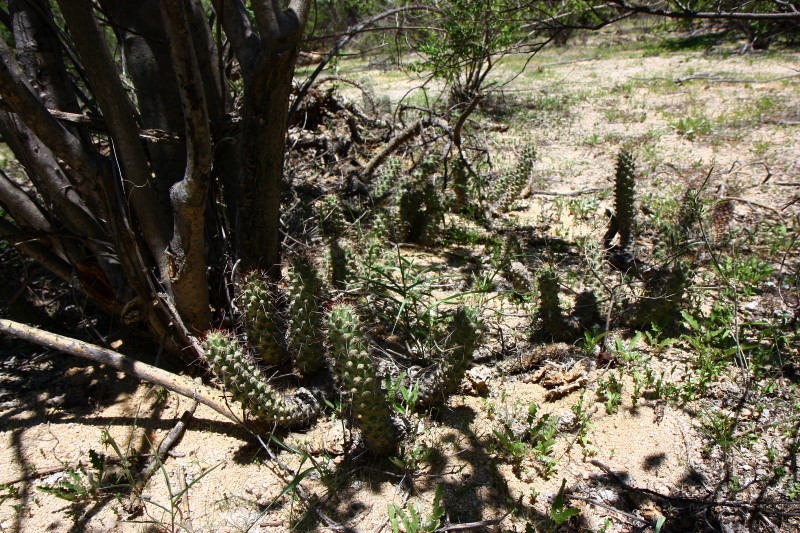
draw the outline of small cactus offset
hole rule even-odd
[[[419,390],[418,403],[422,406],[438,405],[444,403],[450,395],[456,392],[473,358],[473,354],[478,346],[480,338],[480,322],[477,312],[470,308],[461,306],[455,313],[451,332],[446,343],[446,348],[442,359],[436,363],[434,367],[419,379]]]
[[[289,275],[287,344],[294,356],[295,367],[303,375],[310,375],[322,368],[325,364],[323,343],[322,318],[320,306],[322,299],[322,284],[312,262],[308,258],[300,257],[293,262]]]
[[[283,427],[299,427],[307,424],[317,416],[319,407],[313,397],[303,398],[296,396],[281,395],[270,386],[266,378],[250,355],[246,353],[233,333],[222,331],[213,331],[208,333],[202,343],[209,364],[213,372],[224,384],[233,397],[247,407],[254,416],[261,421]]]
[[[633,244],[632,239],[632,232],[634,224],[634,200],[635,174],[635,162],[633,157],[628,151],[622,151],[618,155],[614,186],[615,208],[614,218],[619,239],[619,254],[626,258],[632,258],[631,248]]]
[[[247,339],[250,346],[265,363],[272,365],[281,364],[286,358],[287,354],[283,343],[284,333],[281,324],[279,309],[279,303],[282,297],[277,291],[272,290],[265,274],[258,271],[254,271],[244,276],[239,289],[239,297],[243,310]]]
[[[355,309],[349,304],[340,304],[333,307],[328,317],[328,348],[333,370],[337,377],[345,401],[350,403],[354,420],[360,429],[366,446],[377,455],[388,455],[394,452],[397,444],[397,437],[395,429],[391,422],[390,411],[381,387],[381,381],[377,376],[374,364],[368,350],[367,341],[363,333]]]
[[[498,211],[507,211],[512,204],[516,201],[529,182],[531,173],[536,159],[536,152],[533,144],[528,144],[523,149],[520,155],[517,165],[512,169],[502,174],[496,181],[492,190],[493,206]]]

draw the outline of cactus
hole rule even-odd
[[[453,161],[450,168],[451,174],[451,179],[455,198],[452,207],[453,212],[460,212],[466,209],[469,203],[469,178],[467,169],[465,164],[460,157],[456,157]]]
[[[348,284],[353,278],[355,270],[355,260],[353,251],[347,242],[339,239],[332,239],[329,245],[329,249],[327,253],[327,267],[330,284],[337,290],[345,290]]]
[[[555,272],[549,269],[544,271],[538,276],[539,294],[540,299],[539,306],[538,315],[540,322],[539,336],[554,340],[567,340],[573,336],[563,315],[558,296],[559,290],[558,281]]]
[[[323,197],[317,205],[317,214],[323,234],[328,237],[336,238],[342,235],[346,227],[346,220],[339,199],[334,195],[330,194]]]
[[[305,398],[300,395],[290,396],[280,394],[271,387],[252,357],[243,350],[234,334],[223,331],[213,331],[208,333],[202,343],[207,360],[213,372],[224,384],[233,397],[247,407],[255,417],[264,422],[283,427],[296,427],[305,425],[316,417],[320,408],[310,393]]]
[[[635,175],[635,163],[632,155],[626,151],[621,151],[618,156],[615,178],[614,194],[615,200],[615,210],[614,219],[619,237],[618,253],[624,258],[632,258],[631,248],[632,244],[632,233],[634,222],[634,197]]]
[[[626,321],[632,327],[645,328],[653,324],[665,330],[670,330],[676,325],[676,319],[680,317],[680,312],[686,303],[685,293],[690,281],[690,267],[681,261],[670,268],[655,269],[647,274],[644,284],[644,293],[639,301],[631,308]]]
[[[295,366],[301,375],[310,375],[324,366],[322,323],[320,311],[320,305],[322,297],[322,283],[312,263],[308,258],[300,257],[294,261],[289,275],[287,344],[294,356]]]
[[[593,329],[591,328],[600,323],[601,319],[597,298],[595,294],[592,290],[587,289],[583,291],[577,296],[572,316],[577,328],[582,332]]]
[[[264,362],[271,365],[281,364],[286,358],[287,354],[283,342],[284,334],[281,324],[279,311],[282,297],[278,291],[272,290],[265,274],[257,270],[245,275],[241,283],[239,296],[243,310],[248,343]]]
[[[347,304],[340,304],[333,307],[328,317],[328,346],[332,369],[337,376],[344,400],[350,403],[353,418],[360,429],[366,446],[377,455],[388,455],[395,451],[397,443],[397,435],[391,421],[389,408],[381,388],[381,380],[377,377],[375,367],[368,351],[367,344],[354,308]]]
[[[371,193],[371,197],[374,203],[379,203],[389,195],[396,185],[402,166],[402,162],[400,158],[396,157],[389,157],[384,164],[382,172],[379,174],[374,187]]]
[[[442,359],[437,362],[430,371],[426,372],[419,380],[419,390],[418,403],[422,406],[438,405],[444,403],[449,396],[457,391],[469,365],[473,359],[473,354],[479,343],[480,337],[480,323],[478,315],[472,308],[460,307],[454,315],[452,330],[446,343],[446,347]]]
[[[512,261],[504,273],[506,278],[511,282],[514,292],[517,296],[524,297],[532,293],[533,287],[533,281],[531,278],[527,268],[521,263],[517,261]]]
[[[523,149],[520,155],[517,165],[512,169],[505,172],[495,181],[492,192],[493,208],[499,211],[507,211],[510,206],[518,199],[523,190],[528,184],[530,179],[530,175],[536,158],[536,152],[533,144],[528,144]]]

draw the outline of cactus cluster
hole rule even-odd
[[[524,189],[529,183],[530,177],[536,158],[536,151],[533,144],[528,144],[523,148],[516,166],[500,175],[493,185],[491,197],[493,208],[498,211],[507,211],[510,206],[517,200]]]
[[[245,275],[240,285],[239,298],[243,313],[248,343],[264,362],[271,365],[279,365],[286,359],[287,354],[283,341],[285,336],[280,315],[280,306],[282,299],[280,292],[272,288],[265,273],[258,271],[254,271]]]
[[[331,360],[331,367],[337,377],[345,402],[349,403],[354,421],[359,426],[366,447],[378,455],[388,455],[396,449],[397,441],[397,434],[391,420],[389,407],[381,387],[381,381],[377,376],[374,364],[368,350],[368,345],[355,310],[350,304],[340,304],[333,307],[328,316],[328,353]]]
[[[323,287],[312,262],[307,257],[299,257],[294,260],[289,274],[288,301],[288,311],[287,344],[293,356],[296,369],[303,375],[310,375],[322,368],[325,363],[323,348],[322,317],[320,311]]]
[[[208,333],[202,343],[207,360],[213,372],[224,384],[233,397],[244,404],[254,416],[264,422],[284,427],[297,427],[305,425],[318,415],[318,404],[311,395],[307,397],[282,395],[272,388],[254,360],[242,347],[233,333],[221,331],[213,331]]]
[[[470,308],[461,306],[455,313],[451,331],[445,343],[445,349],[441,359],[435,363],[431,369],[423,374],[419,380],[419,390],[418,403],[422,406],[436,405],[444,403],[449,396],[456,392],[471,362],[480,337],[480,322],[477,312]]]

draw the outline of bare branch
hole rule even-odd
[[[69,264],[47,247],[28,237],[18,228],[4,218],[0,216],[0,239],[10,242],[19,250],[26,255],[49,270],[57,276],[68,283],[72,283],[73,279],[72,270]]]
[[[687,19],[739,20],[765,20],[774,21],[785,20],[790,21],[795,20],[800,21],[800,12],[795,10],[787,12],[775,12],[767,13],[745,12],[723,11],[703,12],[684,9],[678,11],[631,3],[626,0],[609,0],[609,2],[618,6],[619,8],[637,13],[659,16],[668,18]]]
[[[194,382],[189,379],[133,359],[117,352],[71,338],[49,332],[6,319],[0,319],[0,331],[10,336],[38,344],[52,349],[107,365],[134,377],[155,384],[207,406],[237,424],[242,423],[225,404],[221,394],[212,388]]]
[[[216,0],[215,5],[215,10],[220,17],[223,28],[230,42],[234,54],[244,74],[248,73],[251,67],[251,62],[254,56],[261,46],[261,41],[253,28],[242,0]]]
[[[0,38],[0,96],[14,111],[59,158],[75,171],[90,176],[97,176],[101,174],[99,162],[86,152],[80,139],[62,125],[51,115],[26,82],[25,77],[7,45]]]
[[[168,245],[167,234],[169,229],[166,207],[159,202],[151,182],[149,168],[143,145],[139,139],[134,109],[116,72],[116,66],[92,11],[92,4],[87,0],[59,0],[61,10],[80,55],[95,96],[108,125],[120,170],[133,211],[151,255],[158,265],[162,283],[169,289],[168,264],[164,253]]]

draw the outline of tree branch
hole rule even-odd
[[[204,331],[210,327],[211,317],[209,303],[208,280],[206,271],[204,233],[205,227],[205,199],[210,177],[212,149],[211,134],[205,94],[190,30],[182,0],[164,0],[161,9],[182,105],[186,134],[187,159],[184,178],[170,188],[174,224],[169,257],[172,264],[170,274],[177,307],[189,325],[197,331]]]
[[[132,209],[151,255],[159,267],[160,280],[169,292],[169,265],[165,255],[168,245],[169,224],[165,206],[160,203],[151,182],[149,168],[143,145],[139,139],[134,109],[118,76],[116,66],[92,11],[92,4],[87,0],[57,0],[82,60],[95,97],[108,125],[120,171]]]
[[[763,20],[774,21],[785,20],[790,21],[795,20],[800,21],[800,12],[795,11],[766,13],[725,11],[703,12],[686,9],[677,11],[630,3],[625,0],[609,0],[609,2],[618,6],[619,8],[637,13],[659,16],[668,18],[687,19],[739,20]]]
[[[188,378],[174,374],[165,370],[135,360],[120,353],[78,340],[49,332],[6,319],[0,319],[0,332],[62,352],[104,364],[137,378],[163,387],[182,396],[192,399],[212,409],[235,423],[240,424],[241,420],[229,409],[218,391],[204,385],[195,383]]]

